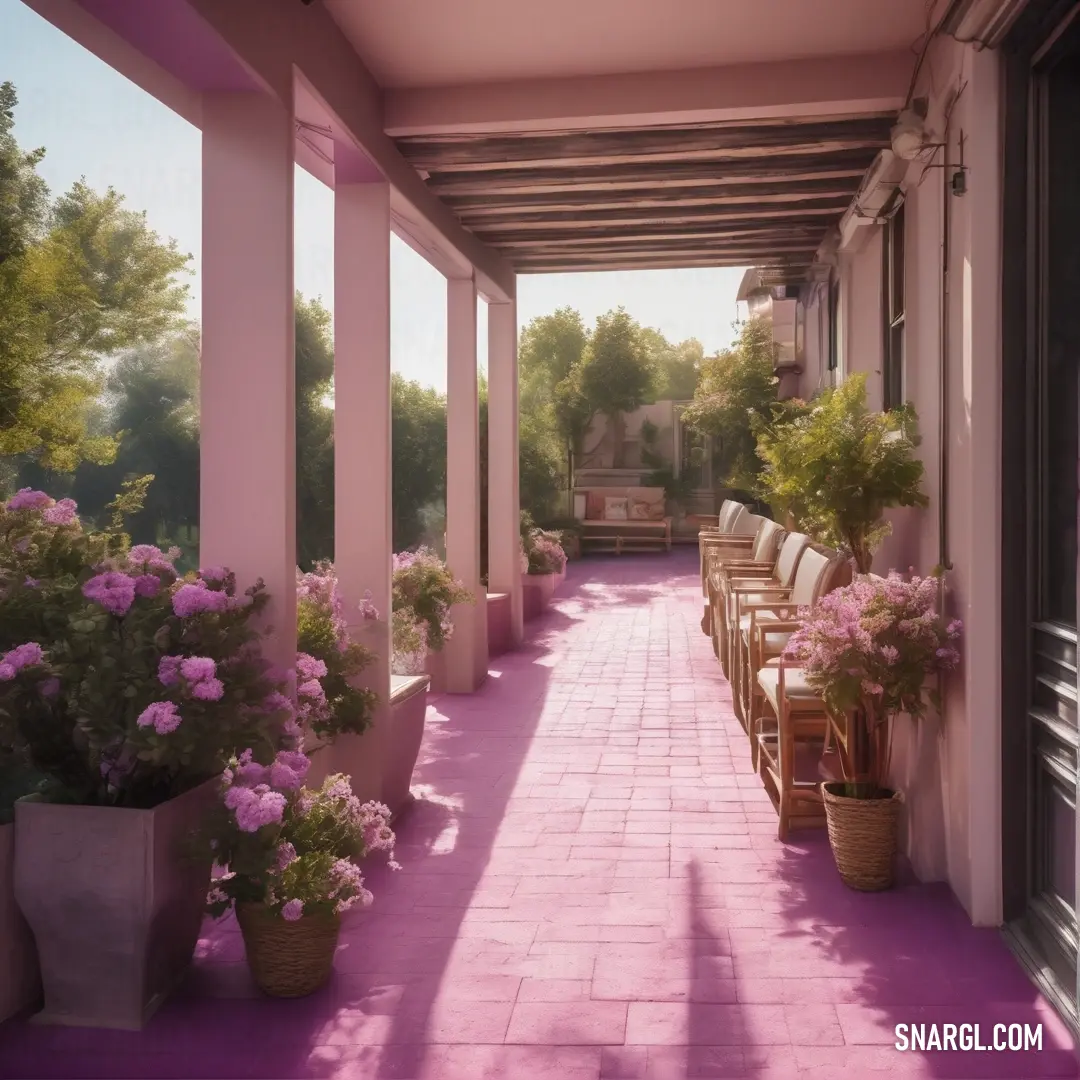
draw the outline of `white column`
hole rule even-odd
[[[523,637],[522,585],[519,559],[520,515],[519,475],[517,319],[515,301],[488,304],[488,586],[492,593],[508,593],[511,598],[511,637],[514,644],[519,644]]]
[[[447,561],[451,570],[475,596],[475,604],[456,605],[451,612],[455,631],[445,647],[446,690],[453,693],[471,693],[485,680],[487,669],[487,633],[486,590],[480,583],[480,500],[476,288],[474,279],[448,279],[447,354]]]
[[[349,627],[356,638],[376,655],[373,664],[364,672],[363,682],[378,695],[379,703],[370,729],[362,736],[343,736],[334,745],[329,765],[351,776],[355,793],[362,799],[379,799],[389,731],[392,520],[392,482],[390,384],[390,196],[387,182],[339,183],[335,187],[334,282],[335,500],[335,563]],[[368,590],[381,618],[375,624],[359,618],[359,604]]]
[[[263,578],[271,598],[267,619],[274,632],[266,647],[270,659],[291,670],[296,652],[295,392],[294,347],[293,214],[294,137],[292,107],[261,93],[208,93],[202,100],[202,331],[200,405],[200,560],[203,565],[225,565],[236,572],[240,590]]]

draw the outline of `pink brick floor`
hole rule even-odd
[[[14,1021],[0,1028],[0,1077],[341,1078],[345,1080],[577,1080],[693,1077],[820,1078],[1077,1076],[1070,1037],[992,930],[975,930],[945,887],[908,884],[882,895],[855,895],[840,884],[820,830],[780,845],[774,813],[749,766],[745,737],[731,713],[729,690],[700,629],[696,554],[678,552],[575,564],[552,613],[533,624],[526,649],[497,659],[482,693],[433,702],[417,777],[420,799],[400,826],[402,872],[372,871],[376,905],[347,919],[332,984],[312,998],[291,1002],[262,1000],[251,986],[235,926],[208,927],[192,980],[141,1034],[45,1028]],[[1043,1024],[1042,1053],[899,1053],[892,1028],[900,1023],[981,1023],[985,1042],[995,1022]]]

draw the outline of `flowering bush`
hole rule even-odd
[[[450,610],[453,604],[476,602],[473,595],[452,573],[443,560],[435,552],[421,546],[418,550],[393,555],[393,611],[408,611],[417,625],[424,628],[426,650],[440,651],[453,632]]]
[[[417,619],[411,608],[401,608],[392,613],[392,655],[391,668],[394,674],[405,675],[424,674],[428,652],[427,637],[427,624]]]
[[[534,575],[560,573],[565,567],[567,558],[561,542],[561,534],[534,528],[525,542],[525,550],[527,558],[527,572]]]
[[[373,899],[354,860],[374,850],[386,851],[393,869],[395,836],[389,824],[389,809],[380,803],[359,803],[346,776],[331,776],[315,791],[301,787],[310,762],[301,752],[280,750],[269,766],[256,763],[248,750],[233,760],[223,775],[222,800],[211,829],[211,845],[219,868],[206,899],[211,915],[221,916],[236,903],[263,903],[290,922],[315,913],[341,914],[357,904],[369,905]]]
[[[887,579],[863,577],[822,597],[813,608],[801,613],[802,627],[791,637],[784,655],[800,663],[808,682],[835,711],[849,714],[854,719],[848,746],[853,775],[850,779],[853,793],[868,788],[871,796],[879,789],[888,772],[889,722],[899,711],[920,718],[928,701],[939,705],[937,690],[926,685],[929,677],[953,668],[959,661],[957,644],[962,628],[958,620],[947,622],[937,612],[940,578],[912,576],[908,581],[894,571]]]
[[[143,544],[130,548],[118,521],[108,533],[84,532],[73,503],[23,489],[0,511],[0,628],[4,639],[0,662],[0,754],[25,763],[47,778],[50,798],[81,803],[151,807],[217,774],[232,752],[244,745],[270,752],[282,735],[293,740],[300,735],[293,709],[263,659],[253,621],[269,601],[261,582],[237,596],[235,577],[224,568],[211,568],[179,578],[173,564],[178,553]]]
[[[331,738],[344,733],[361,734],[369,724],[378,698],[373,691],[353,686],[350,681],[373,661],[370,652],[350,638],[337,579],[332,562],[321,562],[309,573],[297,572],[298,648],[297,669],[297,696],[301,721],[318,737]],[[361,605],[360,614],[364,619],[375,620],[380,616],[368,597]]]

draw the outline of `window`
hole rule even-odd
[[[904,398],[904,381],[903,377],[905,301],[904,292],[904,209],[902,201],[885,226],[883,237],[883,285],[884,331],[882,377],[883,408],[887,410],[902,405]]]
[[[831,273],[828,285],[828,342],[827,369],[834,372],[839,366],[839,341],[838,326],[840,285],[838,272],[835,270]]]

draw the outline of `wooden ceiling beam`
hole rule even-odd
[[[621,163],[730,159],[824,153],[888,146],[889,120],[886,116],[841,121],[712,127],[622,129],[603,132],[508,137],[464,136],[456,140],[412,138],[398,139],[399,151],[418,169],[441,172],[483,170],[497,163],[503,168],[569,167]]]
[[[659,208],[673,206],[731,206],[781,203],[785,205],[835,200],[849,200],[857,187],[854,178],[827,178],[818,180],[745,184],[723,184],[606,192],[557,192],[533,194],[480,194],[448,196],[443,200],[461,217],[493,217],[512,213],[521,215],[600,210]]]
[[[873,161],[877,151],[858,150],[826,155],[822,154],[734,161],[727,163],[704,162],[652,163],[629,168],[624,165],[607,165],[576,168],[492,169],[486,172],[444,174],[435,171],[427,178],[428,187],[439,197],[455,195],[535,194],[546,192],[582,193],[587,190],[608,191],[650,190],[662,186],[698,186],[703,182],[716,185],[752,182],[762,184],[829,179],[852,179],[854,188]]]
[[[558,263],[548,263],[523,260],[513,262],[515,271],[523,274],[601,272],[658,269],[744,267],[750,265],[760,265],[757,261],[738,256],[729,257],[722,253],[679,254],[668,256],[652,256],[644,255],[640,258],[632,259],[610,257],[588,261],[568,260]],[[810,265],[810,260],[803,260],[777,270],[785,282],[797,282],[804,278]]]
[[[464,225],[479,236],[502,232],[535,232],[539,235],[565,228],[584,229],[614,225],[624,226],[644,226],[701,223],[723,224],[753,221],[784,222],[792,221],[817,225],[820,218],[839,218],[850,201],[850,196],[842,196],[819,205],[786,207],[769,206],[767,211],[761,206],[748,206],[735,210],[729,207],[668,205],[660,208],[628,209],[582,209],[578,211],[528,215],[504,214],[499,217],[458,214]]]
[[[765,243],[777,241],[802,242],[815,247],[819,245],[825,231],[824,223],[812,228],[777,227],[772,228],[756,223],[754,228],[709,228],[705,225],[685,228],[672,227],[653,229],[608,229],[566,232],[559,234],[547,233],[479,234],[485,243],[504,251],[525,248],[549,247],[562,249],[600,245],[626,245],[662,241],[696,240],[714,243],[727,243],[759,240]]]
[[[514,266],[524,262],[547,263],[587,262],[596,259],[659,257],[695,255],[704,257],[713,256],[744,260],[748,264],[800,261],[811,262],[816,249],[806,244],[781,242],[775,243],[717,244],[698,241],[647,245],[603,247],[558,250],[539,248],[502,252]]]

